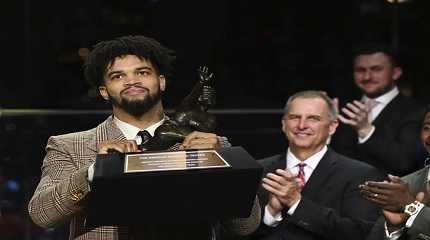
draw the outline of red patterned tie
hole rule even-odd
[[[306,182],[304,168],[307,165],[304,163],[300,163],[297,165],[299,168],[298,175],[297,177],[301,180],[300,189],[301,190],[304,186]]]

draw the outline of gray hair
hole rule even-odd
[[[288,110],[288,107],[292,101],[298,98],[304,98],[308,99],[319,98],[323,100],[324,100],[328,107],[329,111],[329,116],[332,121],[337,119],[338,115],[338,111],[337,108],[333,102],[333,101],[325,92],[314,90],[306,90],[308,91],[304,91],[298,92],[289,97],[285,105],[284,110],[285,114]]]

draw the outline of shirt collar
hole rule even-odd
[[[328,150],[327,146],[325,145],[321,150],[303,161],[304,162],[307,164],[305,165],[311,168],[311,169],[315,169],[324,155]],[[301,163],[302,161],[297,158],[290,150],[290,148],[288,148],[287,153],[287,169],[289,169],[293,168],[297,166],[297,164]]]
[[[114,122],[121,131],[127,140],[132,140],[136,139],[136,137],[139,131],[145,130],[147,131],[153,136],[156,129],[164,122],[166,118],[164,117],[163,119],[156,123],[150,126],[145,129],[141,129],[137,127],[125,122],[120,120],[116,117],[114,115]]]
[[[375,101],[379,104],[388,105],[399,93],[399,91],[396,85],[395,87],[386,93],[378,97],[373,99]],[[368,97],[364,95],[362,99],[364,103],[365,102],[369,99]]]

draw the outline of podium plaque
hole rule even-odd
[[[87,211],[87,224],[95,226],[100,225],[115,225],[149,223],[185,223],[206,222],[239,217],[248,217],[250,213],[257,190],[259,186],[263,168],[241,147],[231,147],[207,150],[168,151],[121,154],[99,154],[96,159],[95,169]]]
[[[220,156],[215,150],[211,149],[209,150],[201,150],[179,151],[145,153],[129,154],[125,156],[124,173],[146,172],[159,171],[186,170],[189,169],[198,169],[219,168],[230,167],[227,161]]]

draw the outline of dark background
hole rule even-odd
[[[63,239],[65,232],[62,228],[45,230],[35,227],[26,216],[26,204],[39,178],[46,140],[51,135],[87,129],[95,126],[108,115],[109,106],[100,101],[83,77],[81,69],[84,58],[78,55],[78,49],[90,49],[96,42],[119,36],[141,34],[154,38],[177,52],[176,73],[170,80],[164,102],[168,109],[173,109],[190,90],[196,81],[196,68],[206,64],[215,75],[218,102],[215,108],[220,127],[218,133],[227,136],[234,145],[242,145],[256,158],[268,156],[285,150],[283,137],[280,131],[280,111],[289,95],[299,90],[312,89],[324,90],[331,96],[347,100],[359,97],[352,81],[351,68],[351,49],[356,43],[366,39],[374,39],[389,42],[398,52],[405,73],[399,83],[401,91],[425,103],[429,102],[429,82],[425,80],[429,72],[429,20],[430,0],[415,0],[408,3],[396,5],[384,0],[309,1],[247,1],[243,0],[229,1],[174,1],[160,0],[100,1],[44,1],[16,0],[2,8],[0,41],[2,46],[2,74],[0,80],[0,171],[0,207],[9,212],[12,220],[0,219],[0,236],[8,236],[4,239]],[[62,110],[93,110],[103,110],[94,112],[71,112]],[[58,112],[34,111],[37,109],[50,109]]]

